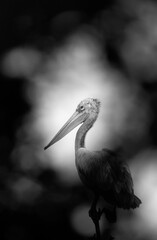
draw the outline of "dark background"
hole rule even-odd
[[[74,187],[64,186],[59,182],[55,171],[47,169],[40,171],[37,176],[29,172],[25,173],[15,167],[11,159],[11,155],[16,143],[16,133],[22,124],[23,117],[31,111],[31,106],[25,99],[23,93],[27,82],[26,78],[6,76],[1,70],[0,77],[0,178],[0,239],[12,240],[37,239],[86,239],[75,232],[72,228],[69,219],[69,213],[78,203],[85,202],[90,202],[91,195],[84,187],[79,185]],[[136,80],[147,97],[147,103],[150,109],[150,124],[148,130],[147,137],[142,145],[156,148],[157,144],[157,116],[156,112],[157,106],[157,84],[156,80],[157,74],[152,76],[151,74],[143,75],[141,70],[137,69],[137,75],[135,69],[129,68],[119,52],[119,48],[123,45],[125,38],[125,31],[128,25],[134,20],[135,16],[126,10],[120,1],[106,1],[102,4],[96,3],[92,1],[73,1],[73,3],[66,1],[42,1],[7,0],[1,1],[0,12],[0,49],[1,63],[5,53],[15,47],[28,45],[37,49],[46,54],[49,50],[62,45],[67,37],[83,24],[87,24],[92,26],[97,29],[100,34],[102,39],[105,38],[104,49],[108,62],[112,67],[116,68],[131,79],[132,76],[136,75]],[[34,179],[44,187],[44,190],[37,199],[30,201],[24,201],[20,204],[13,195],[9,187],[9,182],[13,181],[20,176],[28,176]],[[55,19],[61,13],[66,13],[66,17],[57,22]],[[100,17],[102,9],[107,12],[103,16],[105,21]],[[134,147],[132,155],[140,151]],[[151,72],[150,68],[147,72]],[[137,237],[136,239],[142,239]]]

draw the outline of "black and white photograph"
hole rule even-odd
[[[27,0],[2,0],[0,4],[0,176],[0,240],[153,240],[157,240],[157,2],[153,0],[113,0],[95,1]]]

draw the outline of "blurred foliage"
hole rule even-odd
[[[6,0],[1,2],[0,15],[0,24],[1,38],[0,51],[1,55],[0,108],[0,179],[0,238],[6,240],[45,239],[87,239],[84,235],[75,230],[71,223],[71,217],[76,207],[82,204],[91,204],[91,193],[77,181],[72,184],[68,184],[61,179],[56,169],[42,163],[50,157],[41,152],[44,137],[39,134],[34,135],[29,123],[35,118],[31,116],[34,105],[28,99],[35,84],[30,79],[39,74],[44,74],[45,69],[43,66],[51,52],[62,51],[67,41],[68,37],[81,31],[90,33],[102,47],[99,56],[104,67],[107,65],[111,72],[118,71],[116,75],[119,79],[119,73],[124,76],[127,86],[135,85],[140,90],[137,94],[139,98],[133,103],[138,107],[130,112],[129,119],[125,118],[125,124],[129,123],[136,115],[141,116],[134,121],[135,129],[141,129],[144,133],[140,139],[131,136],[132,127],[119,141],[124,148],[132,166],[133,175],[139,190],[143,183],[139,186],[138,172],[143,179],[142,170],[150,161],[156,165],[157,127],[157,74],[156,69],[157,7],[154,1],[118,1],[107,1],[103,4],[89,2],[83,3],[76,1],[72,4],[59,1],[50,1],[32,1]],[[119,239],[130,239],[141,240],[146,239],[155,240],[157,235],[154,229],[142,234],[142,226],[134,220],[134,216],[119,212],[119,224],[113,228]],[[20,70],[14,68],[14,64],[7,68],[6,55],[18,47],[17,63],[19,61]],[[153,186],[150,195],[155,191],[156,185],[154,176],[153,183],[148,177],[149,183]],[[139,221],[145,216],[137,212]],[[32,131],[32,139],[26,135]],[[130,230],[124,223],[130,224]],[[125,99],[127,99],[127,93],[124,93]],[[22,148],[16,148],[22,143]],[[147,149],[152,149],[149,155]],[[132,96],[129,91],[128,99]],[[21,160],[25,158],[26,164]],[[145,110],[140,112],[140,107]],[[143,151],[145,155],[140,155]],[[22,55],[23,51],[27,54]]]

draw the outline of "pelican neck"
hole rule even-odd
[[[76,152],[81,148],[85,148],[85,138],[88,131],[93,125],[93,123],[94,123],[96,119],[93,120],[87,119],[81,126],[78,130],[76,135],[75,144],[75,152]]]

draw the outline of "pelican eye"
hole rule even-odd
[[[85,109],[83,105],[81,105],[80,108],[81,112],[82,111]]]

